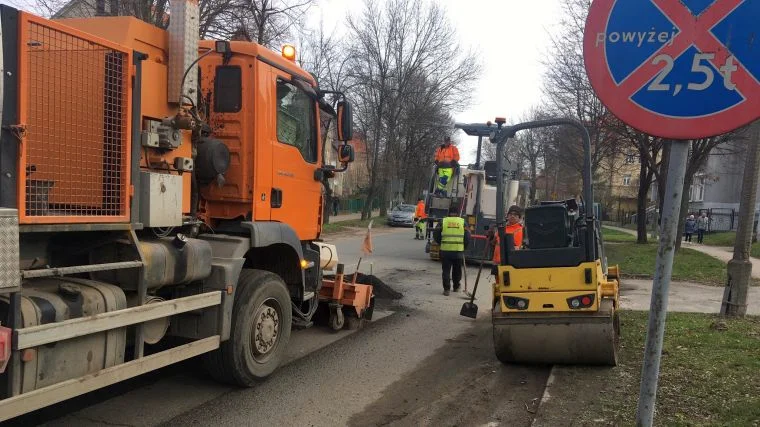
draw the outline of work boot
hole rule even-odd
[[[458,293],[460,289],[461,286],[458,284],[453,287],[453,291],[454,293]]]
[[[450,295],[450,291],[447,289],[445,289],[443,293],[444,296],[448,296]]]

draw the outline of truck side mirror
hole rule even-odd
[[[337,106],[337,117],[338,121],[337,126],[337,140],[345,142],[351,140],[353,137],[353,130],[352,126],[353,120],[353,114],[352,105],[347,101],[340,101]]]
[[[350,163],[354,161],[354,153],[353,146],[346,144],[339,146],[339,161],[342,163]]]

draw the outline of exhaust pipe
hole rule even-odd
[[[184,103],[183,98],[187,96],[196,100],[196,91],[198,83],[198,69],[194,62],[198,56],[199,18],[199,9],[198,0],[172,0],[170,7],[170,22],[167,30],[169,35],[169,56],[167,86],[169,103]]]

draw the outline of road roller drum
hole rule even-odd
[[[500,313],[493,313],[493,332],[494,348],[498,359],[504,363],[559,364],[616,365],[619,346],[619,318],[611,299],[604,299],[597,313],[535,313],[504,315]]]

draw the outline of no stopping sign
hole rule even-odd
[[[591,7],[584,35],[584,60],[590,81],[597,95],[610,111],[630,126],[652,135],[675,139],[688,139],[714,136],[736,129],[760,117],[760,1],[752,0],[595,0]]]

